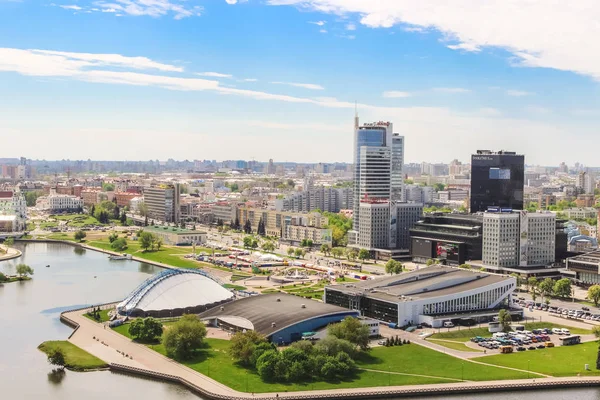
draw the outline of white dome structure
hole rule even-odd
[[[232,300],[234,296],[232,292],[225,288],[201,271],[195,270],[169,269],[151,277],[145,281],[117,306],[118,313],[122,315],[164,317],[175,316],[186,314],[199,313],[217,305]]]

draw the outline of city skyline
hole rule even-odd
[[[3,146],[0,158],[23,154],[32,159],[238,159],[277,160],[293,162],[351,162],[355,100],[362,121],[390,120],[406,139],[406,162],[466,160],[476,149],[510,149],[526,156],[527,165],[557,165],[561,162],[594,165],[595,147],[584,145],[593,139],[600,114],[597,104],[600,61],[587,51],[593,47],[595,2],[576,8],[533,0],[527,7],[516,7],[520,2],[493,2],[484,7],[477,2],[464,0],[451,7],[434,0],[415,6],[408,2],[384,1],[373,4],[357,1],[323,0],[216,1],[210,2],[161,0],[151,3],[135,1],[101,2],[77,1],[42,5],[0,0],[0,88],[6,94],[0,102],[0,132],[11,138],[11,146]],[[20,22],[26,17],[36,21],[35,28],[26,30]],[[578,148],[568,155],[556,150]]]

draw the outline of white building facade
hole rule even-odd
[[[556,217],[554,213],[546,212],[529,213],[523,209],[522,211],[499,212],[488,212],[484,213],[483,226],[482,261],[484,265],[497,268],[508,267],[545,266],[552,264],[555,259],[556,225]]]

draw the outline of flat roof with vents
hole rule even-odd
[[[231,323],[237,321],[236,326],[241,325],[240,321],[244,321],[243,328],[248,328],[252,326],[254,330],[268,337],[278,331],[304,321],[321,317],[348,314],[348,309],[292,295],[281,293],[273,293],[244,298],[218,306],[199,314],[200,319],[218,319]]]
[[[402,274],[377,279],[325,287],[329,289],[352,295],[366,295],[388,301],[398,302],[403,300],[428,298],[458,293],[469,290],[480,288],[506,280],[508,282],[514,278],[471,270],[442,266],[433,266]]]

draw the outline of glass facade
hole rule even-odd
[[[514,289],[514,284],[508,284],[504,286],[480,293],[456,298],[441,302],[432,302],[423,306],[423,314],[427,315],[431,315],[455,313],[483,310],[490,308],[502,297],[507,296],[503,299],[503,303],[507,303],[508,296],[505,295]]]
[[[472,213],[485,211],[490,207],[509,208],[522,211],[523,207],[524,175],[524,156],[511,153],[491,153],[489,154],[478,154],[472,155],[471,190],[470,208]]]

